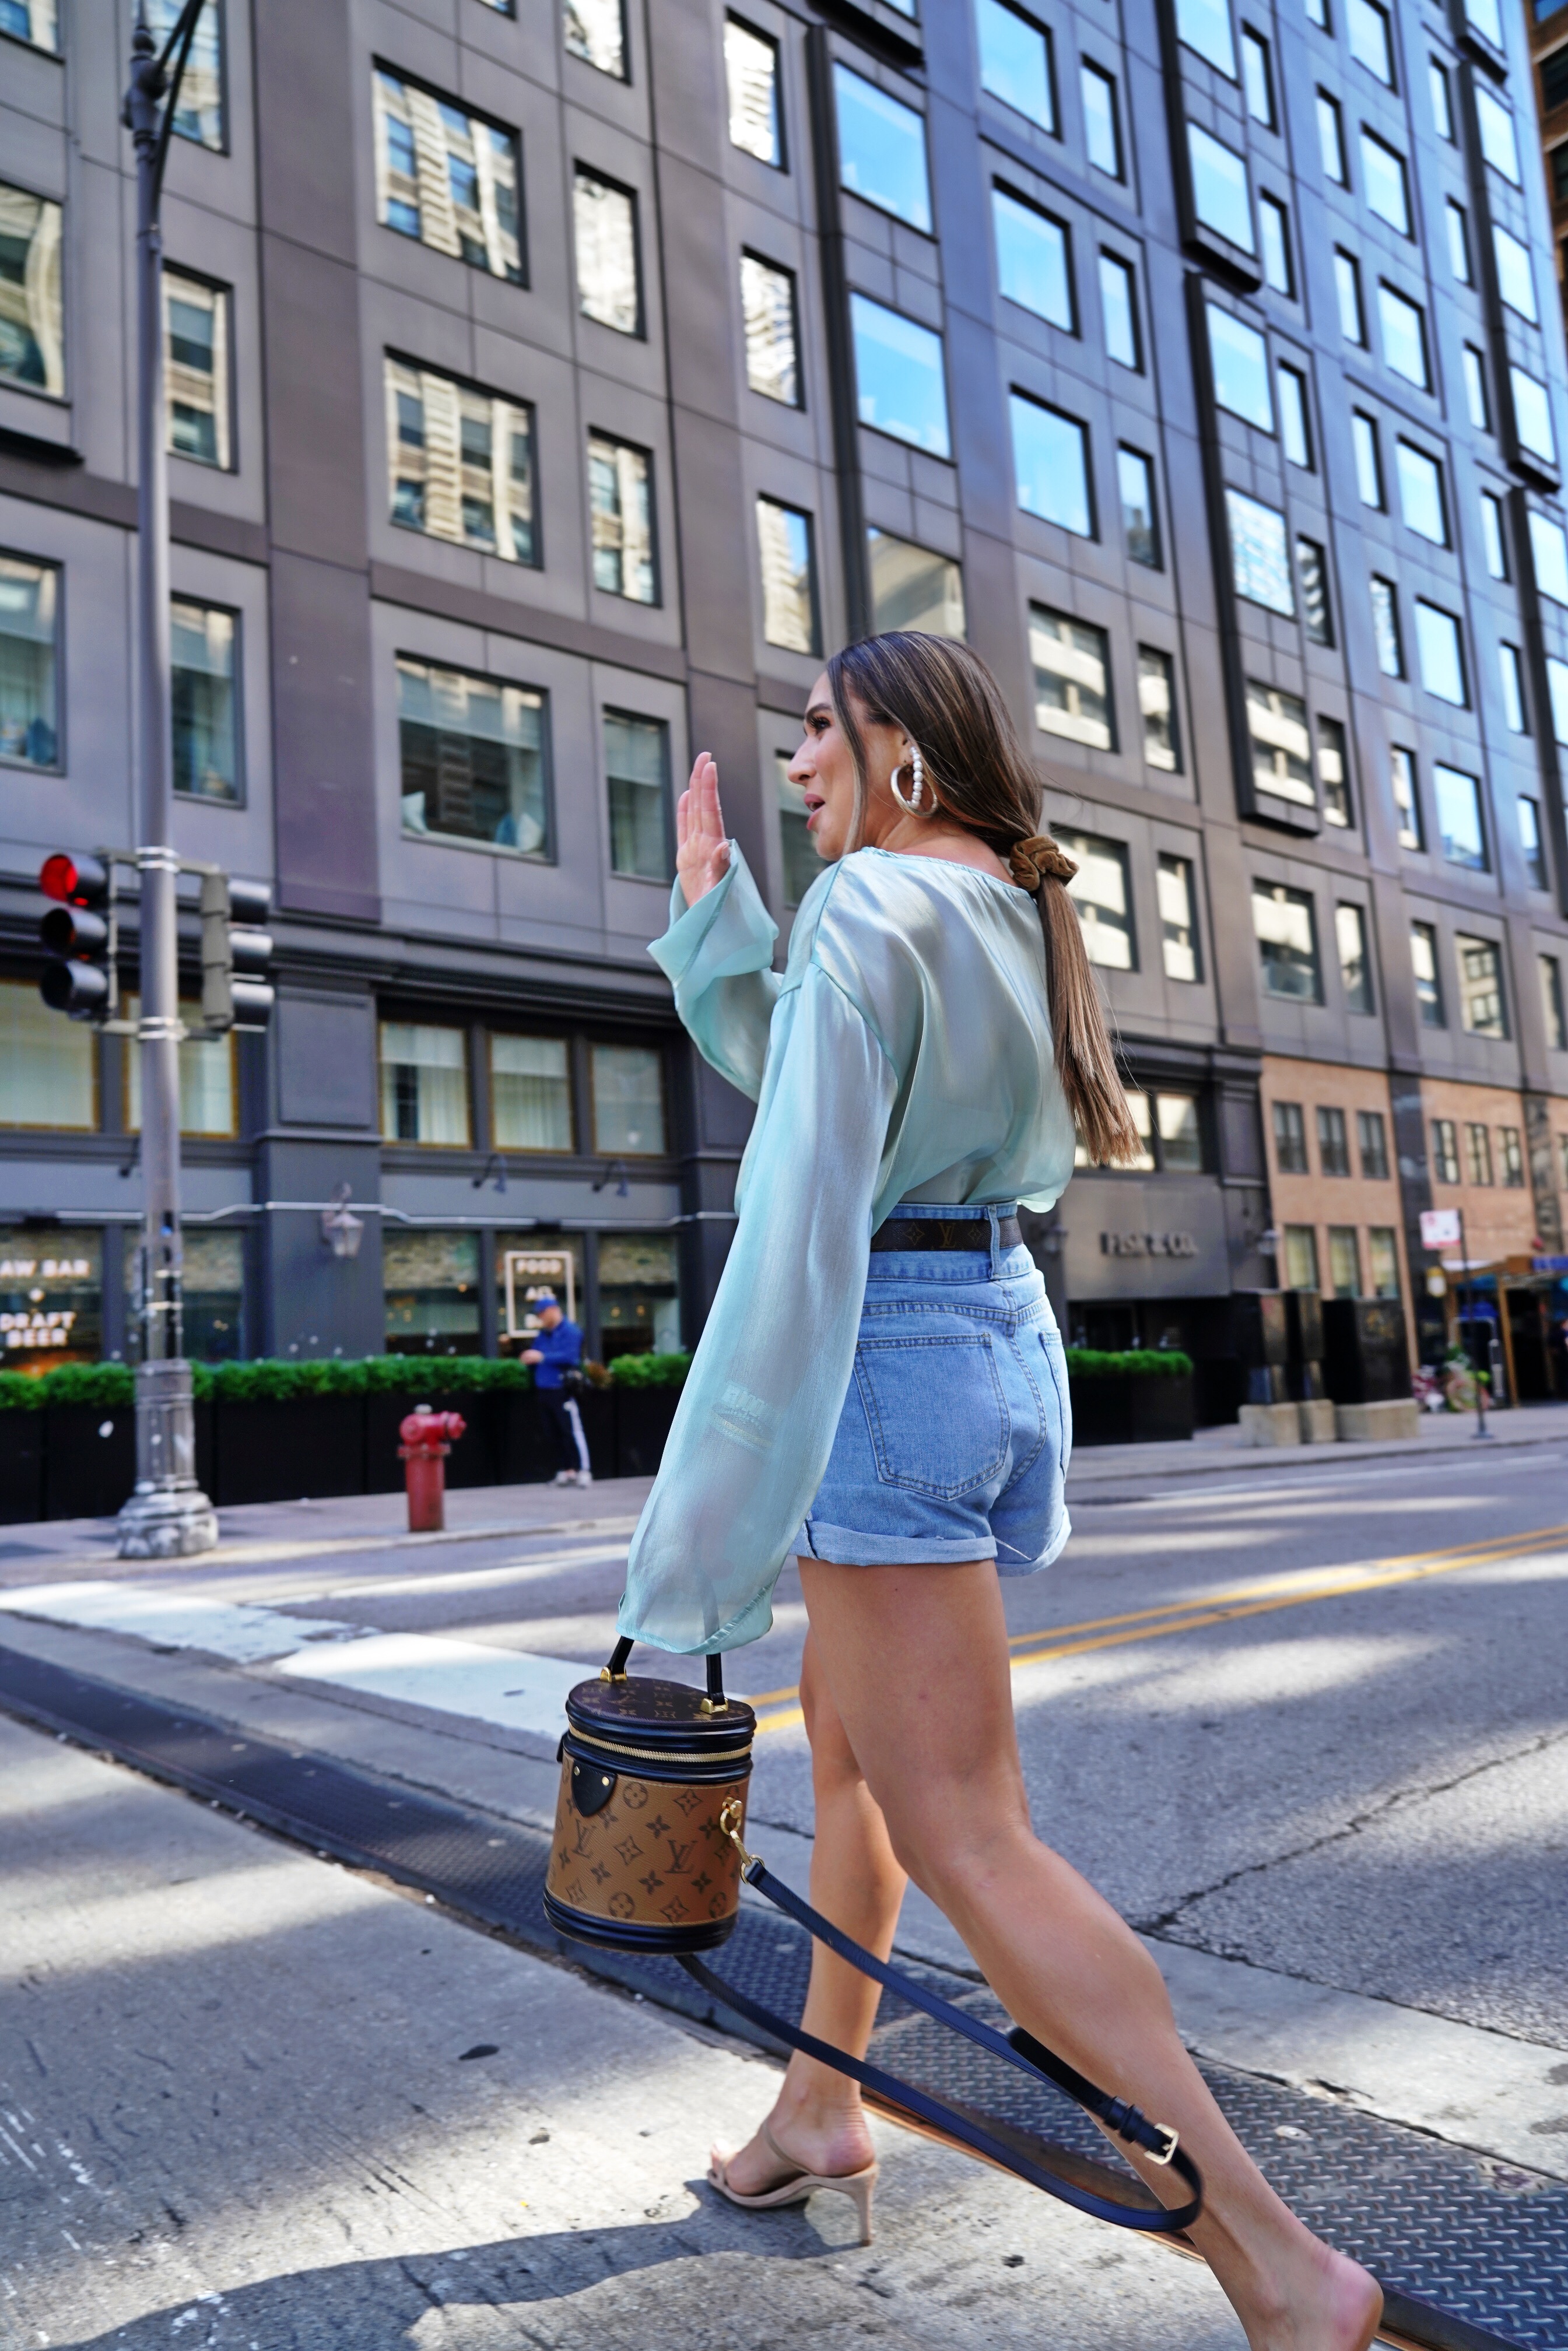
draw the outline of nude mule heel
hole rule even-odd
[[[868,2245],[873,2241],[872,2206],[879,2168],[875,2159],[860,2170],[847,2175],[819,2175],[803,2169],[781,2148],[765,2120],[759,2130],[772,2154],[793,2175],[771,2189],[746,2195],[730,2186],[727,2178],[728,2158],[712,2157],[707,2179],[718,2192],[734,2204],[747,2210],[774,2209],[803,2203],[818,2190],[845,2194],[854,2204],[860,2230],[860,2244]]]

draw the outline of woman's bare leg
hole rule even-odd
[[[1012,2017],[1107,2091],[1136,2102],[1154,2120],[1175,2126],[1206,2180],[1205,2213],[1192,2233],[1241,2319],[1253,2351],[1366,2351],[1382,2306],[1378,2287],[1357,2265],[1319,2243],[1272,2191],[1230,2130],[1178,2038],[1160,1971],[1122,1919],[1072,1868],[1037,1840],[1030,1826],[1013,1719],[1007,1631],[994,1564],[852,1568],[801,1559],[816,1670],[830,1692],[847,1745],[880,1809],[898,1860],[949,1917]],[[1163,2201],[1178,2201],[1186,2192],[1168,2173],[1135,2155],[1132,2158]]]
[[[883,1957],[889,1955],[906,1879],[893,1852],[886,1826],[855,1761],[817,1664],[814,1641],[809,1635],[802,1662],[801,1700],[811,1746],[816,1818],[810,1899],[827,1917]],[[853,2172],[871,2160],[873,2149],[857,2085],[845,2076],[798,2053],[792,2056],[768,2123],[780,2146],[803,2167],[828,2175]],[[802,2024],[812,2034],[857,2055],[864,2053],[874,2022],[880,1988],[816,1943]],[[758,2193],[783,2177],[777,2158],[759,2136],[728,2161],[727,2179],[742,2193]]]

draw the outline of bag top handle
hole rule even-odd
[[[719,1653],[709,1653],[706,1658],[706,1695],[702,1704],[702,1711],[712,1714],[727,1711],[727,1702],[723,1685],[723,1657]],[[627,1662],[634,1643],[630,1636],[622,1636],[617,1641],[609,1662],[601,1671],[601,1679],[613,1683],[625,1680]]]

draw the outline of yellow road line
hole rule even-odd
[[[1424,1580],[1470,1566],[1493,1564],[1524,1555],[1555,1539],[1568,1537],[1568,1524],[1371,1562],[1368,1569],[1340,1570],[1333,1580],[1291,1591],[1281,1588],[1296,1579],[1281,1578],[1270,1584],[1243,1587],[1208,1601],[1186,1600],[1161,1607],[1012,1636],[1012,1669],[1224,1624],[1246,1617]],[[758,1722],[758,1732],[793,1729],[804,1720],[800,1706],[789,1706]],[[759,1707],[798,1698],[798,1687],[750,1701]],[[1082,1639],[1062,1638],[1078,1633],[1095,1636]],[[1030,1641],[1046,1645],[1030,1649]]]

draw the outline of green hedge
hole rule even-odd
[[[1114,1376],[1149,1376],[1177,1377],[1192,1374],[1193,1362],[1183,1351],[1143,1349],[1111,1352],[1070,1347],[1064,1351],[1070,1375],[1083,1378]]]
[[[371,1359],[297,1361],[279,1359],[193,1364],[193,1392],[198,1403],[216,1399],[235,1403],[382,1393],[443,1397],[496,1389],[522,1392],[533,1386],[532,1367],[516,1362],[472,1356],[392,1355]],[[68,1364],[38,1376],[0,1371],[0,1409],[39,1410],[48,1406],[78,1405],[114,1410],[133,1403],[134,1375],[124,1364]],[[632,1354],[618,1358],[610,1376],[614,1384],[629,1388],[680,1386],[691,1361],[684,1353]]]
[[[691,1355],[679,1351],[664,1353],[652,1352],[621,1355],[610,1365],[612,1384],[628,1389],[678,1387],[683,1385],[691,1363]]]

